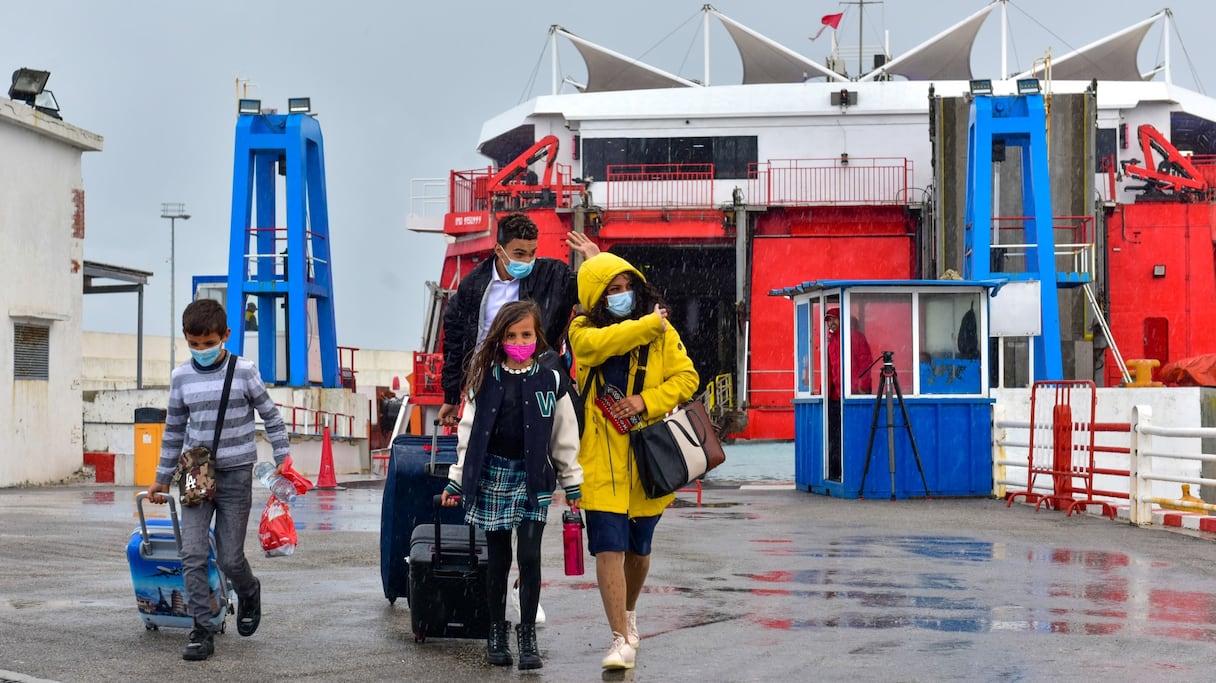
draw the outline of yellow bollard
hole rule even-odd
[[[1132,382],[1124,386],[1135,387],[1160,387],[1165,385],[1160,382],[1152,381],[1152,370],[1160,366],[1160,362],[1156,359],[1126,359],[1126,363],[1133,377]]]
[[[1181,494],[1179,501],[1198,505],[1202,505],[1205,501],[1191,494],[1189,484],[1181,484]],[[1187,507],[1175,504],[1167,503],[1160,503],[1161,507],[1175,510],[1193,512],[1198,512],[1203,513],[1202,509],[1191,507]]]

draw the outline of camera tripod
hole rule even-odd
[[[883,351],[881,359],[883,363],[880,374],[880,386],[876,396],[872,422],[866,449],[866,457],[863,469],[861,483],[858,490],[858,498],[864,498],[864,487],[869,467],[881,407],[885,400],[888,458],[888,466],[890,477],[891,501],[896,499],[895,465],[894,418],[894,400],[897,399],[904,420],[904,424],[925,491],[926,499],[931,497],[906,408],[893,361],[894,351]],[[862,376],[873,367],[873,363],[862,372]]]

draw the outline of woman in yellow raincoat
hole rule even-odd
[[[577,381],[585,400],[585,425],[578,457],[584,471],[582,507],[586,514],[589,551],[595,556],[597,580],[605,612],[613,634],[613,643],[602,663],[605,669],[631,669],[640,640],[636,624],[636,604],[649,570],[652,535],[658,519],[675,494],[655,499],[647,498],[640,485],[628,434],[619,432],[614,422],[648,425],[691,398],[699,385],[698,375],[677,331],[667,318],[666,304],[636,268],[617,255],[605,252],[585,261],[578,272],[579,300],[584,312],[573,319],[567,336],[578,366]],[[594,400],[612,385],[624,396],[608,409],[610,416]]]

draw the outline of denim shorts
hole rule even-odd
[[[584,510],[588,537],[588,548],[591,555],[595,555],[599,552],[628,552],[641,556],[648,556],[651,552],[651,544],[654,532],[661,515],[631,518],[626,514],[597,511]]]

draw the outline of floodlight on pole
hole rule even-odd
[[[1029,78],[1027,79],[1021,79],[1017,81],[1017,90],[1020,95],[1038,94],[1041,92],[1040,81],[1036,78]]]
[[[311,112],[310,97],[301,97],[299,98],[289,98],[288,103],[288,113],[307,113]]]
[[[191,216],[185,212],[185,203],[162,203],[162,211],[161,218],[169,218],[171,225],[170,276],[170,312],[169,321],[170,365],[169,370],[170,376],[175,367],[175,348],[177,335],[175,301],[175,223],[176,219],[189,220]]]

